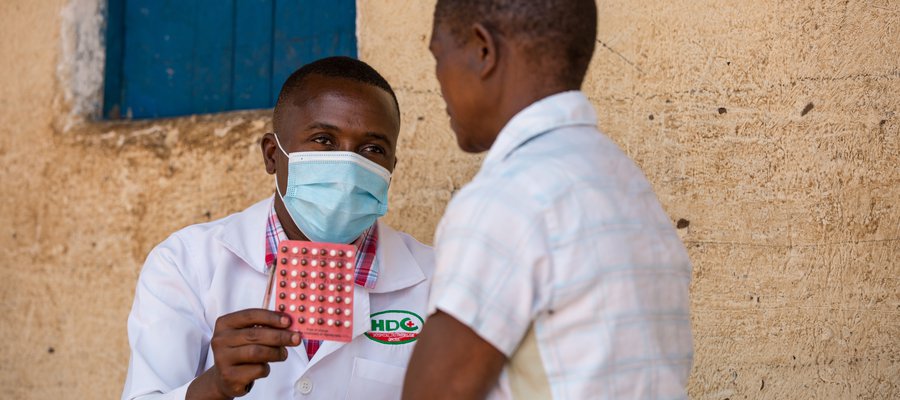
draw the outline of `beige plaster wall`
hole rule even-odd
[[[695,266],[692,290],[696,355],[689,393],[697,399],[790,398],[900,398],[900,109],[900,5],[896,1],[786,2],[601,0],[599,43],[585,89],[598,109],[602,128],[643,167],[687,245]],[[146,252],[176,228],[229,214],[270,193],[272,180],[263,172],[256,140],[269,126],[269,112],[253,111],[133,123],[90,123],[70,126],[67,78],[56,75],[62,52],[60,14],[66,0],[0,1],[0,257],[0,335],[0,385],[6,398],[117,398],[129,356],[124,328],[135,280]],[[398,0],[389,2],[358,2],[360,56],[381,70],[395,86],[403,111],[401,158],[392,189],[389,222],[428,242],[447,199],[476,172],[480,158],[459,153],[449,130],[427,47],[433,1]]]

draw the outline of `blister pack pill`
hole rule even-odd
[[[355,269],[357,250],[353,245],[286,240],[279,243],[274,275],[274,283],[275,309],[291,316],[292,323],[289,329],[300,333],[307,339],[347,342],[352,340]]]

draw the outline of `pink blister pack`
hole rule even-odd
[[[354,276],[356,257],[356,249],[353,245],[286,240],[280,242],[274,278],[275,284],[275,309],[291,316],[292,324],[289,329],[301,333],[306,339],[350,342],[352,338]]]

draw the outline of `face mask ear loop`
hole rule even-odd
[[[282,194],[278,182],[277,175],[275,180],[276,188],[276,192],[283,205],[289,216],[293,221],[302,234],[308,238],[309,238],[309,235],[305,233],[297,222],[298,221],[297,217],[292,214],[291,209],[287,205]],[[311,238],[307,240],[312,240]]]
[[[289,155],[283,148],[278,137],[277,133],[273,132],[273,135],[275,138],[277,146],[282,153],[287,157],[289,158],[290,157]]]
[[[282,202],[283,204],[285,203],[284,198],[281,192],[280,187],[278,183],[277,174],[275,177],[276,192],[279,198]],[[289,210],[288,211],[290,214]]]
[[[273,132],[272,133],[275,138],[277,146],[282,153],[287,157],[289,158],[289,157],[288,153],[286,153],[280,143],[277,133]],[[284,204],[284,199],[282,194],[278,183],[277,174],[275,174],[275,177],[276,191],[283,204]]]
[[[309,238],[309,235],[305,233],[297,222],[298,221],[297,217],[292,214],[291,209],[287,205],[281,192],[279,183],[278,182],[277,175],[276,173],[275,178],[276,192],[283,205],[289,216],[293,221],[295,225],[302,234],[308,238]],[[275,135],[278,146],[281,150],[287,157],[287,155],[281,147],[280,143],[278,141],[277,135]],[[312,240],[311,238],[307,240]]]

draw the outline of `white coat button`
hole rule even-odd
[[[305,395],[310,394],[313,388],[313,382],[307,378],[303,378],[297,381],[295,385],[295,390]]]

